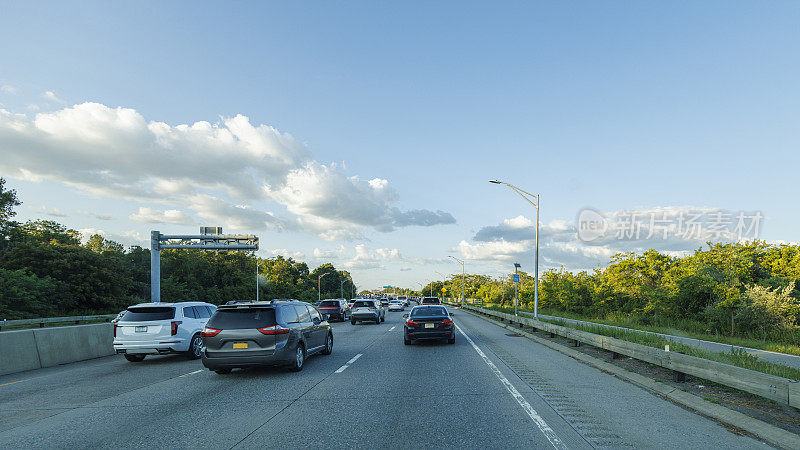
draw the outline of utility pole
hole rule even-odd
[[[330,273],[323,273],[323,274],[318,276],[318,301],[321,301],[321,278],[322,278]]]

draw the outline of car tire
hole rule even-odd
[[[306,354],[305,348],[302,343],[298,343],[295,353],[294,361],[292,363],[289,370],[293,372],[298,372],[302,371],[304,365]]]
[[[187,358],[190,360],[194,360],[200,358],[201,356],[202,343],[200,334],[198,333],[193,336],[190,342],[189,349],[186,353]]]
[[[144,360],[146,355],[142,354],[129,354],[125,353],[125,359],[131,362],[140,362]]]
[[[384,316],[382,317],[381,318],[381,322],[385,322],[385,316]]]
[[[351,325],[356,325],[356,320],[351,317],[351,321],[350,319]]]
[[[224,368],[222,369],[215,369],[214,372],[218,374],[223,375],[228,374],[232,372],[232,369],[230,368]]]
[[[404,345],[411,345],[412,343],[412,342],[409,338],[405,337],[404,338]]]
[[[450,338],[447,340],[448,344],[455,344],[456,339],[454,334],[454,336]]]
[[[333,337],[331,333],[328,333],[326,340],[326,344],[325,349],[321,352],[323,356],[324,355],[329,355],[332,353],[333,345]]]

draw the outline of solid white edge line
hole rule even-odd
[[[554,448],[559,449],[567,449],[566,445],[560,440],[554,431],[521,394],[517,390],[480,348],[474,342],[458,325],[455,325],[458,330],[482,358],[492,371],[506,388],[512,396],[523,409],[549,441]]]

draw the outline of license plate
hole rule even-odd
[[[435,325],[432,323],[426,323],[425,326],[425,328],[434,328]]]
[[[135,328],[135,332],[139,333],[148,331],[146,326],[136,326]]]
[[[233,349],[246,349],[248,348],[248,344],[246,343],[234,343],[233,345]]]

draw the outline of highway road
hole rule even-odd
[[[747,347],[744,347],[687,337],[659,333],[591,322],[554,316],[540,314],[539,318],[554,320],[562,320],[568,323],[590,325],[594,325],[608,328],[652,334],[692,347],[708,351],[720,353],[728,353],[735,349],[740,349],[752,355],[769,362],[777,364],[781,364],[790,367],[800,369],[800,356]],[[523,312],[519,313],[528,317],[533,317],[533,313]]]
[[[139,364],[114,356],[0,377],[0,446],[7,448],[154,448],[294,448],[576,448],[767,448],[763,442],[729,432],[726,428],[641,389],[524,338],[507,335],[511,332],[456,308],[454,319],[461,331],[455,345],[441,344],[402,345],[402,312],[389,313],[383,325],[333,323],[335,342],[333,355],[311,357],[300,374],[279,369],[240,370],[224,376],[205,370],[199,361],[188,361],[179,356],[151,357]]]

